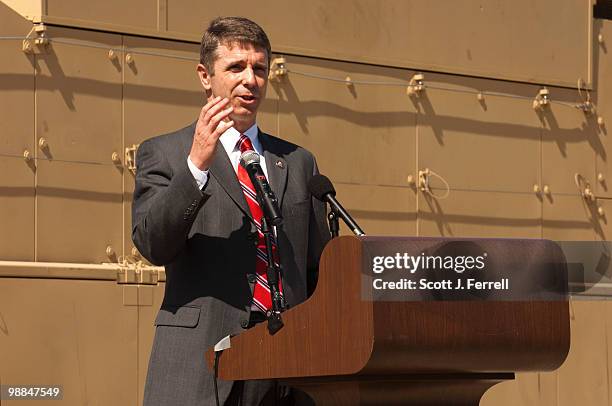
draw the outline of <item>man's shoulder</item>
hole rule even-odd
[[[144,145],[155,148],[160,148],[166,150],[180,148],[187,142],[191,142],[195,129],[195,122],[185,127],[172,132],[167,133],[151,137],[141,143],[141,147]]]
[[[263,138],[262,140],[265,147],[270,148],[273,152],[286,158],[287,159],[300,159],[310,161],[314,161],[314,155],[309,150],[289,141],[280,138],[267,133],[262,132],[261,134]]]

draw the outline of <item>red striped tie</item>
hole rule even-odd
[[[267,270],[267,254],[264,236],[261,230],[261,222],[263,214],[262,210],[257,200],[255,190],[246,170],[242,165],[238,165],[237,176],[249,207],[253,219],[258,231],[258,237],[256,253],[256,282],[254,287],[253,298],[251,309],[260,311],[266,313],[272,306],[271,302],[270,289],[268,285],[266,272]],[[248,150],[253,150],[252,144],[249,138],[242,134],[236,145],[242,153]],[[277,264],[277,250],[276,243],[273,239],[272,244],[273,256]],[[279,291],[282,293],[281,281],[279,277]]]

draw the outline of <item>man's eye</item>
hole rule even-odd
[[[229,68],[230,71],[235,72],[240,72],[242,69],[243,68],[239,65],[231,65]]]

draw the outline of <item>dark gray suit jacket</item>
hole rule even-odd
[[[165,296],[155,323],[156,329],[145,389],[144,405],[215,405],[212,376],[204,360],[204,351],[225,336],[242,332],[249,318],[254,279],[257,233],[235,173],[222,145],[218,145],[205,187],[201,191],[186,164],[196,123],[173,133],[149,139],[140,145],[137,155],[136,185],[132,210],[132,238],[139,251],[153,264],[166,266]],[[283,272],[283,289],[289,306],[294,306],[304,301],[315,286],[319,257],[329,236],[323,203],[313,199],[307,189],[308,180],[318,171],[313,155],[301,147],[261,132],[259,136],[264,150],[270,184],[279,201],[284,221],[278,233],[278,244]],[[250,384],[242,404],[257,404],[270,385],[264,384]],[[219,388],[221,403],[227,398],[232,386],[232,382],[220,382]]]

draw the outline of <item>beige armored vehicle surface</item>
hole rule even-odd
[[[274,53],[267,99],[258,120],[263,129],[309,148],[317,157],[320,169],[334,181],[340,199],[370,235],[520,237],[601,242],[612,238],[612,133],[612,8],[609,1],[579,0],[522,0],[508,1],[356,0],[261,2],[222,2],[147,0],[93,2],[70,0],[1,0],[0,5],[0,384],[63,385],[63,398],[58,405],[140,405],[156,315],[163,295],[164,269],[147,264],[132,245],[130,213],[137,147],[144,139],[188,125],[196,119],[204,99],[196,75],[200,35],[209,20],[218,15],[244,15],[260,23],[270,35]],[[610,405],[612,396],[612,305],[605,299],[612,294],[607,264],[596,282],[577,283],[570,304],[572,346],[563,367],[554,372],[518,374],[516,380],[495,386],[483,397],[482,405]]]

